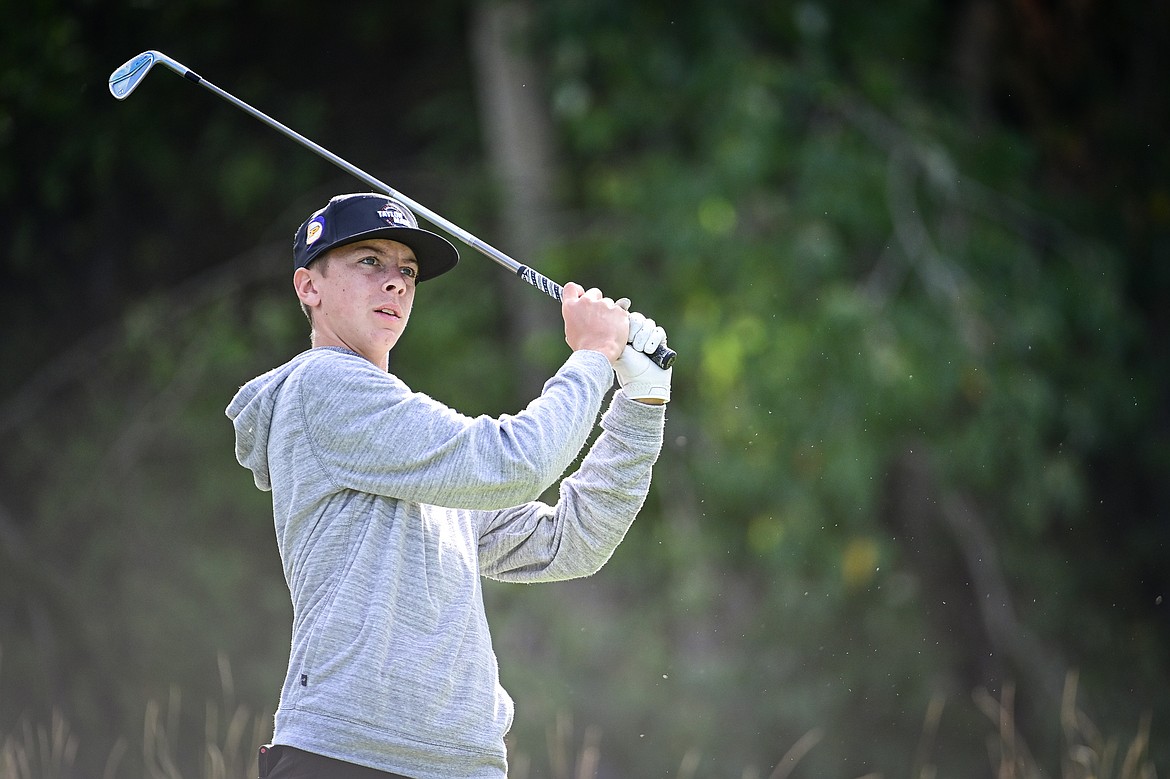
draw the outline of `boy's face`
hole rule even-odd
[[[404,331],[413,305],[419,268],[412,249],[398,242],[382,239],[373,239],[335,248],[306,267],[294,272],[294,286],[300,299],[311,311],[315,346],[342,346],[360,354],[385,369],[388,364],[388,354]]]

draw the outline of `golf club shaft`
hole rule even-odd
[[[531,285],[558,301],[562,298],[562,286],[530,267],[521,263],[438,214],[268,115],[203,78],[187,67],[156,51],[149,51],[130,61],[114,72],[110,79],[110,90],[117,99],[125,98],[155,61],[208,90],[363,182],[373,189],[386,194],[402,202],[415,212],[512,272]],[[669,368],[676,355],[664,343],[650,358],[662,368]]]

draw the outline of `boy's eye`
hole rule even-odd
[[[368,256],[363,258],[358,262],[366,264],[375,265],[380,264],[380,260],[375,256]]]
[[[403,274],[410,278],[417,278],[418,274],[418,268],[411,266],[402,266],[401,270]]]

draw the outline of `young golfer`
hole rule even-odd
[[[647,359],[666,337],[655,323],[592,290],[566,284],[562,304],[566,342],[573,351],[527,408],[514,415],[470,418],[417,391],[388,371],[388,356],[407,326],[418,284],[454,268],[459,254],[446,239],[420,228],[408,208],[384,195],[357,194],[335,197],[300,226],[294,240],[294,289],[311,322],[312,348],[245,385],[226,408],[236,431],[236,457],[272,495],[277,543],[293,605],[291,655],[262,775],[280,778],[409,777],[413,779],[503,779],[508,771],[504,738],[513,719],[513,702],[500,684],[482,597],[481,577],[513,582],[556,581],[593,574],[608,560],[644,503],[661,443],[672,374]],[[536,500],[573,462],[588,439],[616,374],[619,386],[600,421],[601,432],[575,472],[561,481],[554,506]]]

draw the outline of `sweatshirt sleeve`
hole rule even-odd
[[[421,393],[412,392],[402,381],[360,358],[336,354],[316,362],[299,381],[299,409],[314,458],[324,475],[341,488],[452,508],[493,509],[516,505],[537,497],[567,469],[586,442],[606,393],[612,385],[612,369],[604,356],[596,351],[575,351],[545,386],[540,396],[517,415],[469,418]]]
[[[480,543],[481,572],[490,578],[514,582],[553,581],[592,575],[606,563],[643,506],[649,489],[652,468],[661,451],[666,407],[641,404],[617,392],[601,422],[602,432],[575,473],[561,482],[558,501],[553,507],[536,501],[504,511],[480,512],[483,525]]]

